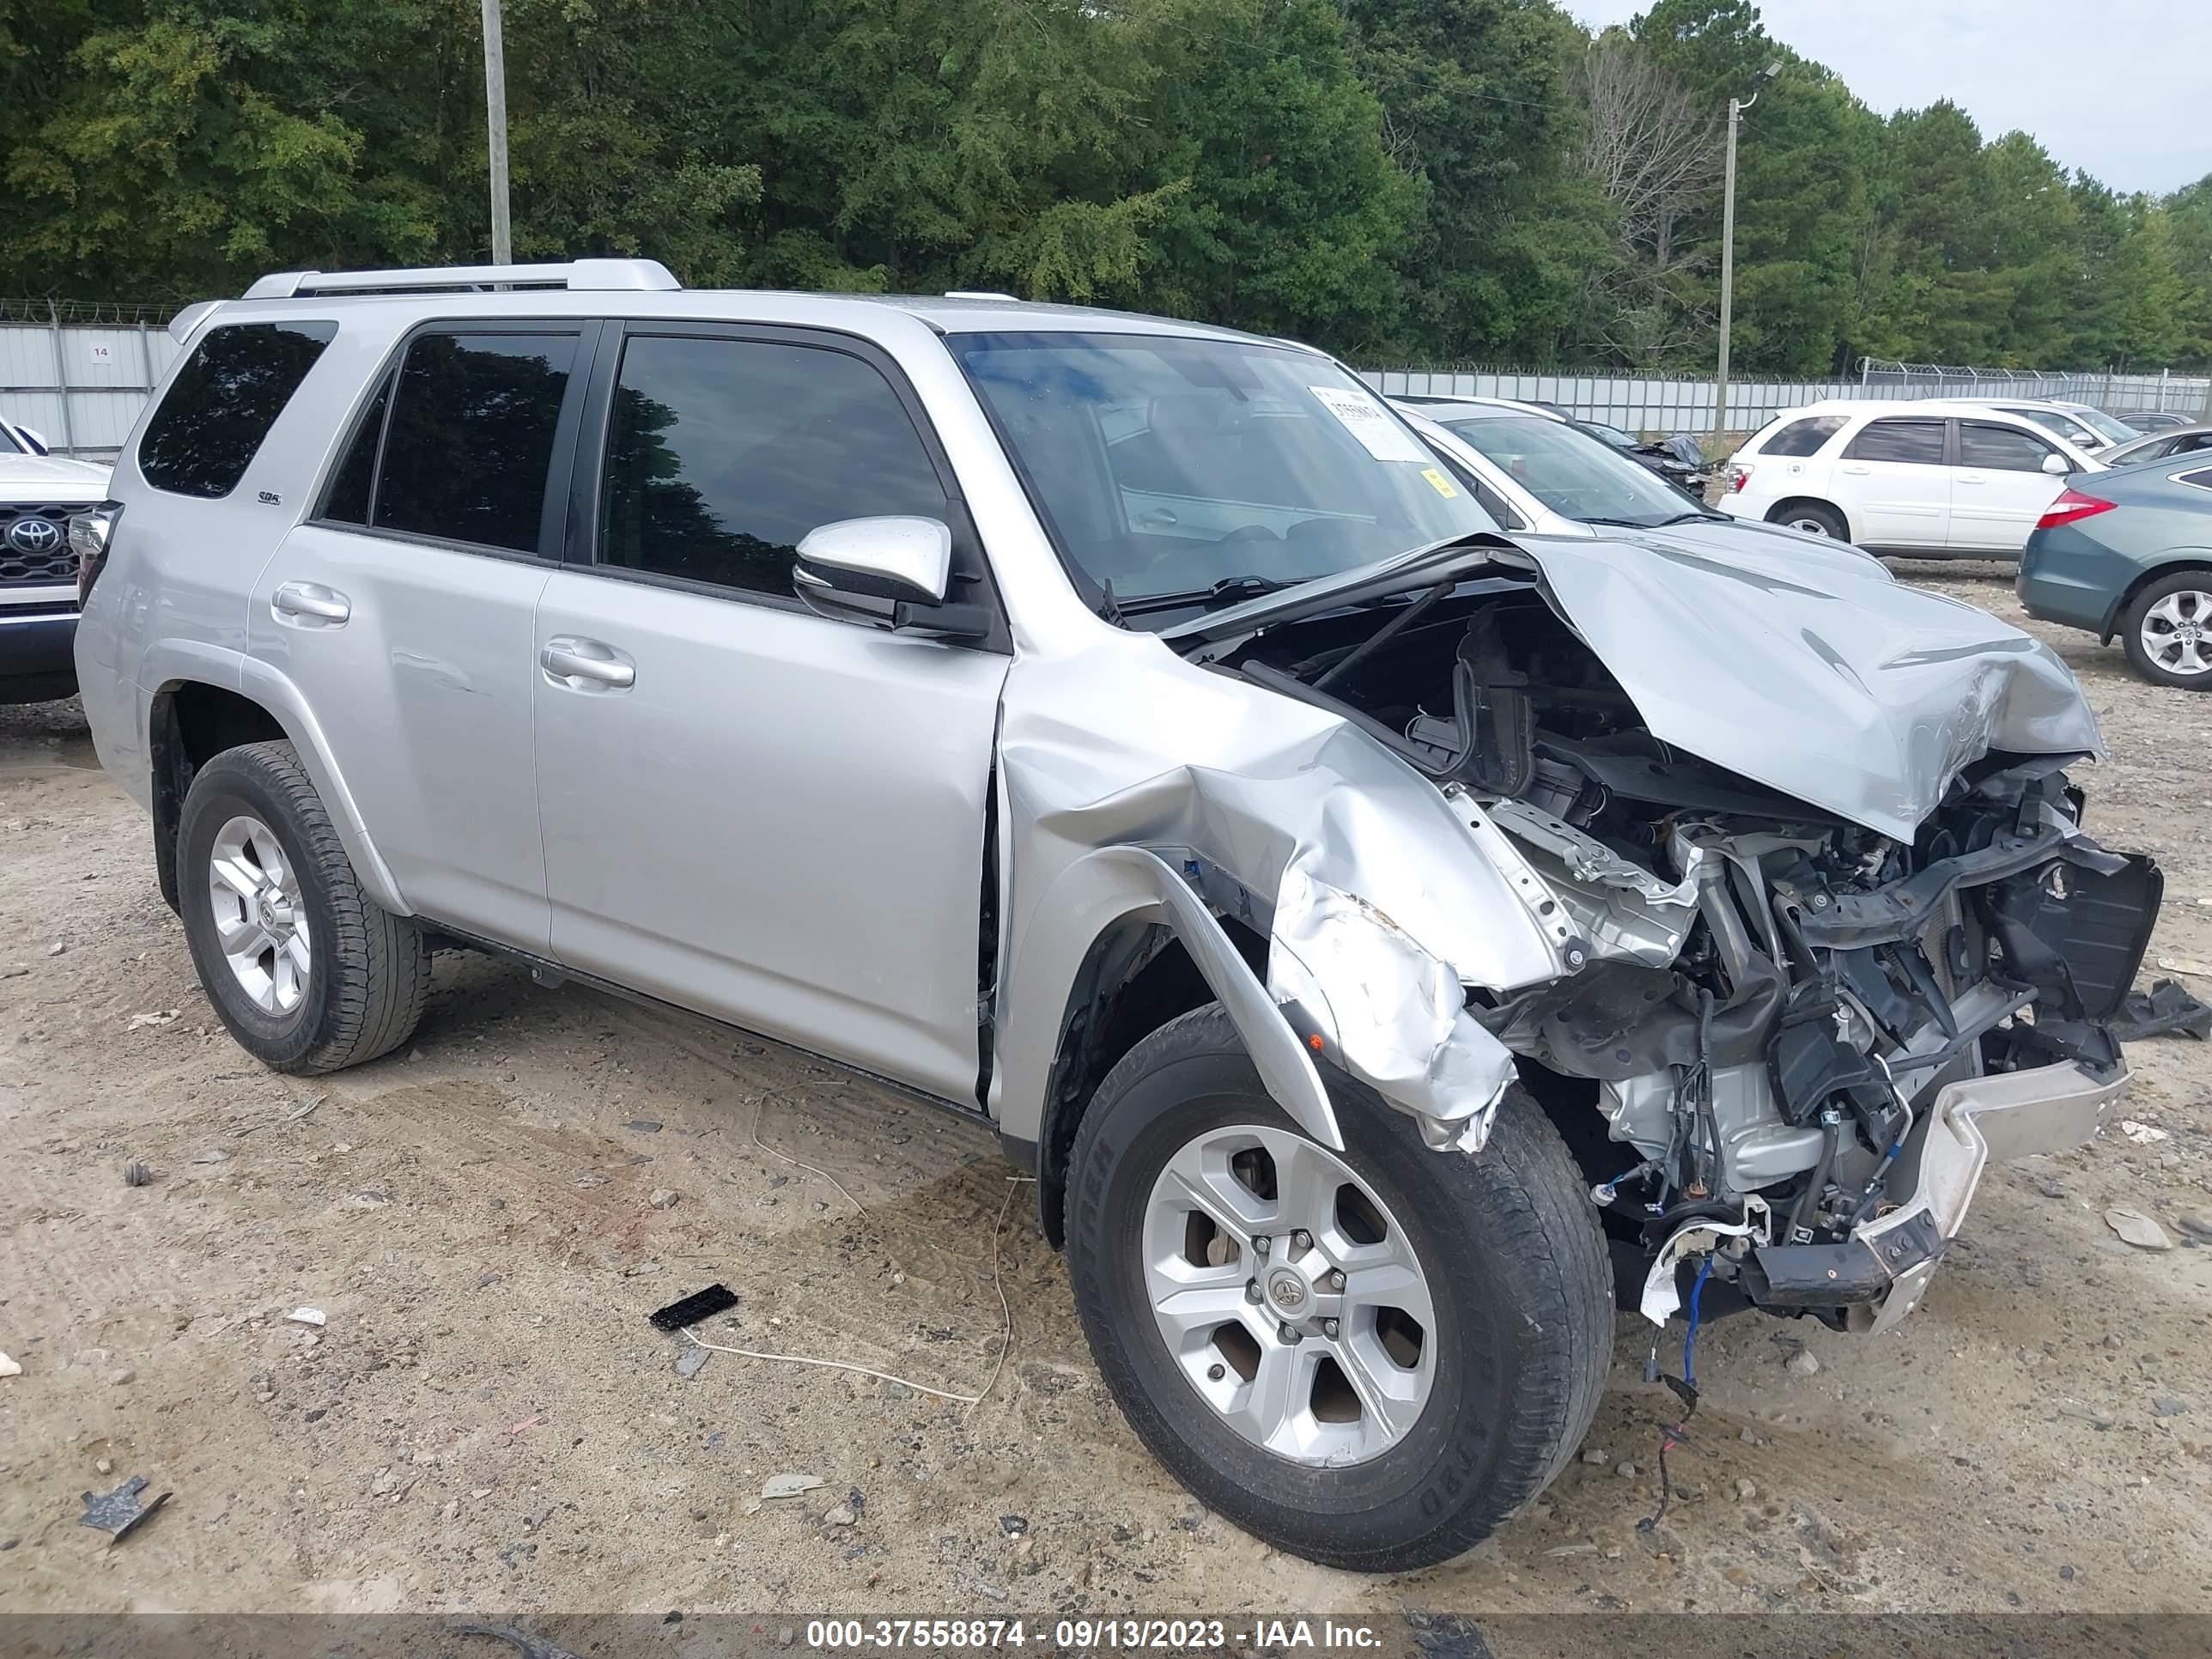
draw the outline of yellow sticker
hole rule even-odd
[[[1432,467],[1425,467],[1421,470],[1421,475],[1444,499],[1456,499],[1460,493],[1449,479],[1438,469]]]

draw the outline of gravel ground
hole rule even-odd
[[[2212,1225],[2206,1050],[2179,1038],[2139,1043],[2129,1116],[2166,1134],[1996,1169],[1923,1309],[1897,1334],[1868,1341],[1753,1316],[1710,1326],[1699,1345],[1703,1404],[1671,1467],[1688,1494],[1656,1528],[1653,1455],[1671,1398],[1638,1380],[1647,1336],[1625,1318],[1612,1386],[1583,1456],[1530,1513],[1457,1563],[1396,1580],[1337,1574],[1268,1550],[1188,1498],[1139,1446],[1101,1388],[1079,1336],[1063,1270],[990,1137],[764,1044],[463,955],[441,957],[431,1009],[410,1051],[327,1079],[286,1079],[249,1062],[214,1023],[155,883],[143,820],[98,770],[74,703],[0,710],[0,1346],[22,1369],[0,1383],[0,1610],[350,1610],[1327,1611],[1399,1620],[1420,1611],[2212,1610],[2212,1256],[2182,1224]],[[2159,858],[2169,885],[2154,957],[2212,961],[2212,781],[2198,701],[2135,681],[2115,649],[2040,628],[2080,673],[2112,748],[2110,764],[2085,769],[2095,833]],[[694,1350],[648,1328],[647,1310],[717,1279],[741,1297],[712,1341],[868,1365],[908,1383]],[[80,1494],[141,1474],[173,1498],[121,1545],[76,1524]],[[2002,568],[1951,565],[1911,578],[2021,621]],[[2134,1249],[2103,1218],[2118,1204],[2152,1215],[2180,1249]],[[819,1477],[800,1497],[760,1501],[776,1474]],[[965,1407],[908,1385],[985,1396]]]

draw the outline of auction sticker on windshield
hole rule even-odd
[[[1432,459],[1407,429],[1395,420],[1374,398],[1363,391],[1337,386],[1310,386],[1307,390],[1329,410],[1372,457],[1379,460],[1426,465]]]

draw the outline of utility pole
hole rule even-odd
[[[1723,222],[1714,438],[1717,443],[1725,434],[1730,365],[1735,183],[1738,135],[1741,113],[1755,104],[1765,85],[1778,76],[1783,64],[1778,60],[1770,64],[1756,79],[1752,97],[1742,100],[1731,97],[1729,104],[1724,177]]]
[[[502,265],[512,264],[507,142],[507,126],[501,0],[481,0],[487,97],[489,162],[493,264]]]

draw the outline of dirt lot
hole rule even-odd
[[[1863,1341],[1753,1316],[1707,1328],[1698,1356],[1705,1401],[1673,1468],[1692,1495],[1653,1531],[1652,1455],[1670,1398],[1639,1381],[1646,1327],[1624,1318],[1613,1384],[1584,1454],[1532,1513],[1456,1564],[1395,1581],[1340,1575],[1267,1550],[1186,1498],[1127,1430],[1088,1362],[1061,1266],[990,1137],[769,1048],[467,956],[441,957],[433,1003],[412,1051],[326,1080],[285,1079],[250,1063],[215,1024],[155,884],[143,819],[96,769],[78,711],[68,704],[0,711],[0,1346],[23,1370],[0,1383],[0,1612],[70,1609],[1333,1611],[1399,1620],[1402,1610],[2212,1609],[2212,1257],[2180,1224],[2212,1218],[2212,1105],[2204,1048],[2179,1038],[2139,1043],[2130,1116],[2166,1134],[1996,1169],[1923,1310],[1894,1336]],[[2116,651],[2051,629],[2103,719],[2112,762],[2086,771],[2094,831],[2160,860],[2169,888],[2154,956],[2212,961],[2212,766],[2203,702],[2136,682]],[[842,1372],[714,1354],[688,1379],[647,1310],[718,1279],[743,1298],[712,1341],[851,1361],[983,1401],[971,1407]],[[120,1546],[76,1524],[80,1494],[141,1473],[174,1498]],[[1934,585],[2019,620],[2003,573],[1960,567]],[[2184,1249],[2133,1249],[2103,1219],[2115,1204],[2154,1215]],[[822,1477],[803,1497],[761,1504],[762,1482],[780,1472]],[[326,1311],[321,1330],[284,1321],[302,1304]]]

